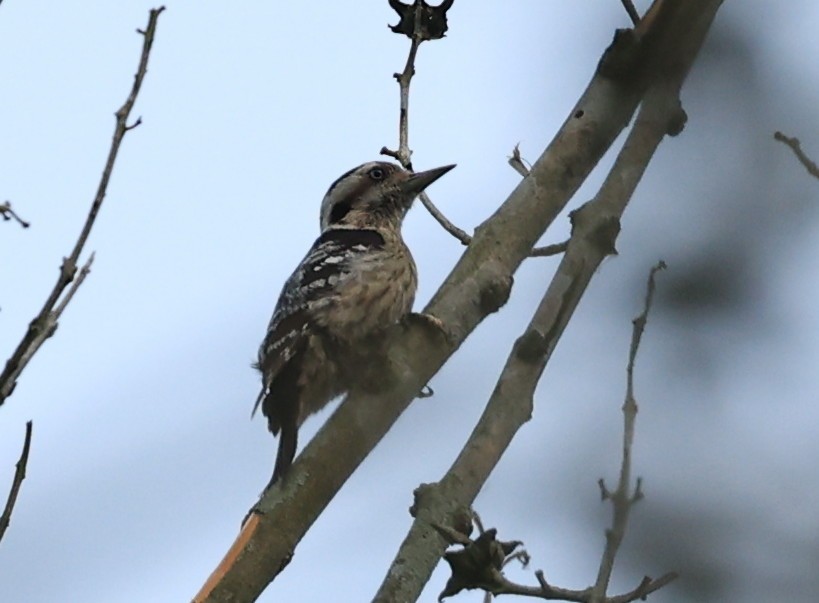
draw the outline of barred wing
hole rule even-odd
[[[322,301],[331,298],[336,287],[351,275],[352,259],[384,247],[384,237],[375,230],[363,229],[337,229],[326,230],[314,243],[311,249],[285,284],[270,322],[266,336],[259,350],[257,367],[262,371],[263,387],[254,407],[254,414],[282,369],[303,350],[315,325],[311,321],[311,308],[322,305]]]

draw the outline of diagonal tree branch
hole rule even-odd
[[[400,93],[399,116],[399,146],[397,150],[391,150],[385,146],[381,148],[380,153],[395,159],[407,170],[414,171],[411,160],[412,152],[409,146],[409,105],[410,87],[412,79],[415,74],[415,61],[420,44],[427,39],[423,35],[422,19],[427,8],[423,2],[416,2],[407,10],[413,10],[415,21],[411,43],[405,67],[401,73],[395,73],[394,76],[399,85]],[[419,196],[420,201],[431,215],[440,225],[463,245],[468,246],[472,240],[472,236],[449,220],[430,198],[426,192],[422,192]],[[565,243],[534,248],[531,253],[531,257],[544,257],[558,254],[565,251]],[[529,175],[527,171],[523,176]]]
[[[22,453],[16,465],[15,473],[5,507],[3,512],[0,516],[0,539],[1,541],[10,523],[11,515],[17,500],[21,485],[26,476],[26,472],[32,435],[32,421],[26,422],[26,431]]]
[[[297,544],[347,479],[426,384],[484,318],[501,307],[510,293],[513,274],[629,121],[657,72],[684,79],[721,0],[660,0],[655,18],[644,17],[633,36],[618,36],[604,56],[594,77],[552,142],[499,209],[477,229],[472,242],[424,312],[438,318],[444,326],[444,333],[431,329],[428,324],[410,324],[390,348],[388,360],[393,373],[385,378],[383,392],[352,392],[293,463],[288,480],[282,480],[264,493],[221,563],[193,600],[199,602],[253,601],[290,561]],[[555,325],[565,324],[563,318],[584,286],[583,275],[592,263],[585,259],[582,273],[565,264],[571,251],[571,243],[555,281],[559,295],[546,311],[558,314]],[[619,215],[616,199],[602,199],[594,206],[577,211],[574,228],[592,238],[590,243],[581,244],[579,233],[571,259],[577,261],[578,253],[606,254],[593,246],[601,216]],[[432,560],[417,569],[419,575],[428,576],[442,552],[437,534],[431,537],[432,550],[422,554]],[[670,125],[665,105],[660,115],[664,135]],[[559,330],[542,334],[554,344]],[[412,601],[411,594],[381,601]],[[679,118],[677,96],[673,94],[675,116]],[[620,184],[612,181],[607,187],[615,191]],[[480,488],[474,482],[468,488]]]
[[[782,132],[778,131],[774,133],[775,140],[780,141],[791,149],[801,164],[805,167],[809,174],[819,179],[819,166],[805,154],[801,147],[801,143],[798,138],[785,136]]]
[[[145,30],[137,30],[143,37],[143,44],[139,63],[130,92],[124,103],[115,114],[116,119],[114,132],[108,155],[98,187],[88,215],[78,238],[70,255],[63,259],[59,276],[55,285],[40,311],[29,324],[28,330],[7,362],[3,371],[0,375],[0,406],[12,394],[19,376],[35,353],[55,331],[60,315],[89,271],[93,256],[87,261],[74,285],[63,298],[66,288],[76,279],[79,259],[93,226],[106,194],[109,181],[125,134],[140,124],[141,118],[129,126],[128,120],[147,72],[148,61],[153,43],[159,15],[166,9],[162,7],[150,10],[148,24]]]

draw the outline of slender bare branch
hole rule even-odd
[[[618,550],[625,534],[632,505],[642,497],[641,483],[639,479],[633,492],[631,487],[632,452],[635,425],[638,409],[634,392],[634,369],[636,357],[652,303],[655,287],[655,275],[660,270],[665,269],[665,263],[661,261],[651,269],[648,279],[643,312],[633,320],[633,330],[627,365],[627,390],[622,410],[624,417],[623,441],[620,474],[617,487],[614,492],[608,492],[602,479],[599,482],[602,498],[611,500],[613,509],[612,527],[606,531],[606,542],[599,567],[597,579],[593,588],[590,603],[603,603],[608,600],[606,594]]]
[[[380,153],[395,159],[406,169],[413,171],[412,160],[412,151],[409,146],[409,102],[411,81],[415,73],[415,61],[420,44],[424,41],[420,36],[421,29],[420,22],[424,8],[420,2],[415,5],[415,25],[414,30],[416,34],[411,37],[411,42],[406,62],[403,71],[394,75],[399,85],[400,94],[399,115],[399,145],[397,150],[392,150],[382,146]],[[421,193],[420,198],[424,206],[438,223],[464,245],[468,245],[472,237],[448,220],[444,215],[434,204],[426,193]]]
[[[148,61],[153,43],[159,15],[166,9],[162,7],[150,10],[148,24],[145,30],[136,30],[144,37],[139,63],[131,89],[124,103],[115,114],[115,128],[111,144],[100,181],[88,215],[78,238],[70,255],[63,259],[58,279],[41,310],[30,323],[26,333],[8,360],[0,377],[0,406],[12,394],[19,376],[32,357],[40,347],[55,331],[58,318],[87,274],[93,258],[89,259],[74,286],[59,303],[66,289],[77,277],[77,264],[103,202],[123,138],[127,132],[140,124],[141,118],[129,126],[128,120],[147,72]]]
[[[433,204],[426,192],[422,192],[419,197],[422,203],[432,216],[445,230],[451,234],[464,245],[467,246],[471,243],[472,237],[447,219],[445,215]]]
[[[17,222],[24,228],[28,228],[30,225],[30,223],[24,220],[12,209],[10,201],[6,201],[0,204],[0,215],[4,221],[13,220]]]
[[[415,73],[415,62],[420,45],[425,39],[415,34],[411,39],[411,43],[406,63],[402,72],[394,74],[400,89],[399,122],[399,145],[396,151],[383,146],[379,153],[396,159],[406,169],[413,171],[411,158],[412,154],[409,144],[409,98],[411,81]],[[426,192],[422,192],[419,197],[423,205],[437,222],[463,245],[468,246],[472,240],[472,236],[451,222],[432,201]],[[565,243],[561,243],[542,247],[534,248],[531,253],[531,257],[544,257],[558,254],[565,251]],[[415,31],[419,33],[422,29],[419,22],[425,9],[422,2],[418,2],[415,6]],[[511,164],[525,177],[530,172],[521,162],[524,172],[520,171],[510,160]],[[520,159],[519,152],[516,145],[515,152]]]
[[[536,574],[539,584],[538,586],[525,586],[513,583],[500,574],[498,576],[498,583],[492,592],[497,596],[506,594],[511,595],[525,596],[537,599],[567,601],[577,603],[590,603],[591,589],[575,590],[556,587],[547,582],[542,571],[538,570]],[[676,573],[668,573],[656,579],[646,576],[635,589],[626,593],[606,598],[604,603],[629,603],[640,600],[645,600],[648,595],[667,585],[678,577]]]
[[[26,476],[26,472],[32,435],[32,421],[26,422],[26,430],[22,452],[16,466],[11,488],[7,500],[4,510],[0,518],[0,539],[1,541],[10,523],[11,516],[16,503],[21,485]]]
[[[779,141],[790,147],[793,152],[802,165],[806,168],[809,173],[816,178],[819,178],[819,166],[806,155],[803,151],[799,139],[795,137],[791,138],[785,135],[782,132],[778,131],[774,133],[774,138]]]
[[[533,248],[529,255],[532,257],[545,257],[562,254],[567,250],[569,242],[568,240],[559,243],[551,244],[546,246]]]
[[[57,322],[79,288],[91,270],[91,267],[95,258],[95,253],[92,252],[82,267],[66,293],[61,299],[58,305],[51,314],[54,324],[55,329]]]
[[[622,3],[632,22],[636,26],[640,21],[640,16],[633,3],[632,0],[621,0],[621,4]]]
[[[409,96],[411,80],[415,72],[414,64],[420,42],[417,38],[413,38],[411,44],[405,68],[398,78],[400,89],[399,144],[398,159],[405,168],[412,170],[411,159],[412,152],[409,147],[408,137],[409,137],[408,125],[409,117]]]
[[[55,309],[39,319],[37,331],[33,334],[28,345],[19,358],[18,364],[21,368],[26,366],[36,352],[49,337],[51,337],[57,328],[59,319],[67,306],[89,273],[95,256],[93,252],[81,269],[64,296],[59,300],[59,304]]]

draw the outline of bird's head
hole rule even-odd
[[[321,204],[321,232],[331,228],[378,228],[389,227],[398,229],[417,195],[433,182],[456,166],[449,165],[421,172],[412,173],[391,162],[376,161],[363,164],[345,173],[332,183]]]

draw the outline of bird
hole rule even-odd
[[[279,439],[274,469],[268,488],[284,476],[291,465],[297,449],[299,428],[308,416],[318,411],[333,399],[359,386],[364,368],[378,354],[379,342],[389,328],[411,313],[418,281],[415,263],[401,233],[402,223],[415,198],[431,184],[456,166],[449,165],[420,172],[411,172],[392,162],[375,161],[362,164],[344,173],[331,184],[321,203],[319,236],[283,287],[258,352],[256,367],[261,373],[262,386],[252,414],[260,408],[267,421],[270,432]]]

